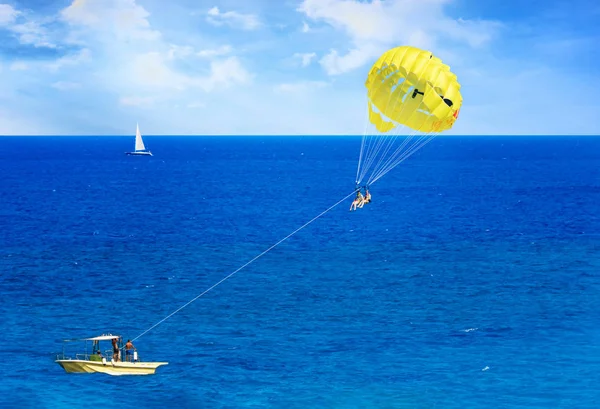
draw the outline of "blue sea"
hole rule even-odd
[[[133,149],[133,137],[0,137],[0,275],[1,291],[0,408],[10,408],[328,408],[599,408],[600,398],[600,137],[477,137],[439,136],[371,187],[372,203],[350,213],[351,197],[346,200],[153,329],[145,331],[309,221],[353,191],[361,137],[146,137],[145,142],[154,157],[128,157],[123,152]],[[65,339],[91,337],[105,333],[119,334],[134,341],[141,360],[170,362],[151,376],[112,377],[100,374],[67,374],[54,360]]]

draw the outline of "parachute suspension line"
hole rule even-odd
[[[383,133],[379,133],[375,138],[375,142],[370,145],[370,149],[368,152],[367,158],[361,179],[365,177],[368,170],[374,165],[374,169],[377,169],[381,164],[398,137],[402,134],[406,126],[402,124],[398,124],[394,129],[393,132]],[[383,153],[380,152],[383,148]],[[397,103],[394,105],[393,109]]]
[[[385,171],[394,161],[400,153],[405,153],[411,149],[418,141],[409,146],[410,147],[403,151],[404,147],[410,143],[414,137],[414,132],[413,134],[407,135],[401,145],[390,155],[388,159],[384,161],[382,160],[379,165],[374,171],[371,175],[369,182],[370,182],[374,179],[378,178],[377,176],[385,172]]]
[[[360,179],[362,181],[368,171],[374,163],[376,168],[383,159],[397,138],[406,126],[402,124],[397,124],[394,129],[393,133],[382,133],[374,134],[377,130],[376,127],[373,131],[373,134],[375,141],[369,145],[369,149],[367,151],[367,160],[365,164],[363,172]],[[392,108],[394,110],[400,99],[396,99]],[[379,155],[379,154],[384,146],[386,147],[383,154]],[[391,99],[391,93],[388,99],[388,105]],[[377,163],[376,160],[379,156],[379,160]],[[403,106],[400,112],[405,108]]]
[[[422,147],[437,135],[437,133],[430,137],[433,132],[425,134],[419,134],[416,130],[407,136],[401,145],[389,157],[381,167],[373,172],[368,182],[368,185],[374,183],[374,181],[379,179],[405,160]],[[415,142],[409,144],[416,135],[418,135]],[[404,149],[407,144],[408,148]],[[420,107],[423,102],[418,105]]]
[[[363,171],[360,178],[360,182],[364,178],[374,162],[377,157],[377,155],[386,140],[385,135],[379,134],[375,135],[368,135],[368,145],[367,154],[365,155],[366,159],[363,167]]]
[[[401,131],[406,127],[403,124],[395,127],[394,131],[383,134],[378,134],[374,136],[375,142],[371,143],[369,153],[367,156],[367,160],[364,167],[361,180],[364,178],[373,165],[377,168],[395,141],[400,135]],[[381,152],[383,148],[383,154]]]
[[[201,293],[183,305],[167,316],[150,327],[131,340],[135,341],[162,323],[176,314],[219,285],[227,280],[246,267],[251,264],[300,231],[336,207],[350,197],[356,193],[356,189],[322,212],[274,244],[228,275],[223,278]]]
[[[389,149],[389,148],[397,137],[399,132],[398,126],[394,130],[394,136],[390,138],[389,134],[384,134],[382,133],[377,136],[376,142],[373,146],[371,153],[372,154],[369,159],[368,168],[370,168],[374,162],[376,167],[377,165],[376,159],[379,157],[382,158]],[[383,154],[379,155],[384,146],[386,147]]]
[[[374,135],[370,132],[368,132],[369,126],[369,101],[367,101],[367,117],[365,120],[365,132],[362,139],[361,149],[364,152],[360,159],[359,167],[362,165],[362,170],[355,181],[358,186],[362,181],[366,173],[369,169],[370,164],[371,160],[371,152],[373,148],[373,139]]]
[[[415,152],[425,145],[433,139],[439,134],[437,132],[432,134],[428,134],[420,136],[421,141],[419,145],[410,150],[405,152],[397,161],[391,164],[377,175],[373,179],[369,184],[375,183],[375,182],[397,166],[409,157]]]
[[[381,156],[380,159],[371,174],[370,179],[372,179],[374,174],[377,174],[380,170],[387,162],[386,158],[389,151],[394,144],[399,135],[394,135],[390,140],[385,151]],[[397,151],[402,150],[405,145],[412,139],[412,135],[408,135],[397,149]]]
[[[367,103],[367,106],[365,120],[365,128],[363,134],[359,156],[358,164],[357,168],[356,185],[359,185],[361,180],[362,180],[362,176],[359,176],[363,154],[365,143],[367,136],[367,130],[369,122],[368,120],[369,116],[369,107]]]
[[[409,157],[417,150],[428,142],[436,136],[434,135],[421,142],[420,146],[416,147],[413,151],[409,152],[398,159],[398,160],[391,164],[385,169],[373,178],[373,179],[374,180],[369,183],[373,183],[378,180],[390,171],[403,162]]]
[[[417,133],[417,131],[414,131],[410,134],[406,135],[403,141],[389,157],[385,153],[387,158],[384,162],[383,156],[377,167],[372,173],[368,183],[371,183],[372,180],[376,178],[379,179],[378,175],[382,173],[387,173],[386,170],[394,161],[397,157],[397,156],[401,154],[400,160],[402,156],[412,151],[413,147],[419,143],[418,136],[416,141],[411,146],[410,143]],[[407,145],[410,145],[408,148],[404,149]]]

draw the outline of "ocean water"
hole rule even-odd
[[[132,339],[353,191],[360,141],[359,137],[147,137],[145,141],[155,157],[127,157],[122,153],[133,148],[133,137],[0,137],[0,265],[1,301],[0,408],[40,408],[109,407],[261,408],[600,408],[600,137],[439,137],[372,186],[373,202],[356,212],[349,212],[350,198],[134,342],[142,360],[169,361],[153,377],[115,377],[99,374],[67,374],[54,360],[65,339],[116,333]]]

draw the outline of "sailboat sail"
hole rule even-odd
[[[139,128],[139,125],[137,125],[136,130],[135,149],[135,151],[143,151],[146,149],[145,148],[141,135]]]

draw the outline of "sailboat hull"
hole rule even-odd
[[[153,156],[151,152],[147,151],[135,152],[136,151],[132,152],[126,152],[126,155],[135,156]]]

